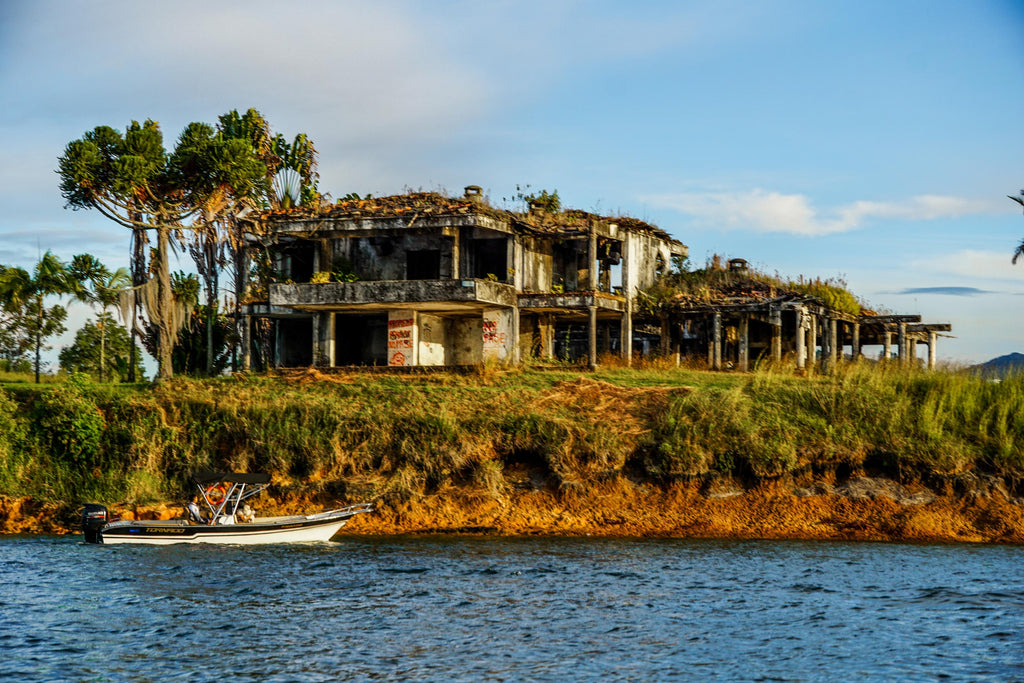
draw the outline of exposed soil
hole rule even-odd
[[[730,479],[657,485],[620,479],[600,485],[556,489],[547,482],[529,478],[528,473],[518,480],[510,476],[510,488],[496,496],[475,489],[450,487],[435,494],[395,504],[379,503],[377,513],[356,517],[342,532],[349,535],[381,535],[411,533],[487,533],[507,535],[588,535],[634,537],[679,537],[970,542],[1024,543],[1024,501],[1011,497],[999,482],[974,482],[968,491],[935,490],[918,485],[909,487],[885,478],[854,477],[842,482],[815,481],[799,486],[783,481],[764,482],[750,489]],[[0,498],[0,533],[73,533],[78,510],[66,505]],[[264,514],[315,510],[333,501],[277,500],[265,497],[257,507]],[[181,505],[169,504],[114,510],[126,518],[167,519],[181,516]]]

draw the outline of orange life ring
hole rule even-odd
[[[216,505],[222,502],[226,496],[227,492],[224,486],[220,484],[215,484],[206,488],[205,495],[212,505]]]

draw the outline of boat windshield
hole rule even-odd
[[[232,523],[243,502],[259,494],[269,486],[270,475],[265,473],[243,473],[201,472],[192,478],[199,491],[199,495],[203,500],[210,512],[210,523]]]

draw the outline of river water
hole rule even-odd
[[[336,680],[529,681],[687,680],[778,681],[894,680],[1024,681],[1024,547],[815,542],[457,537],[340,537],[339,542],[297,546],[221,547],[195,546],[141,547],[84,545],[78,537],[0,537],[0,681],[332,681]]]

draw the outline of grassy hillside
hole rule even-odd
[[[627,478],[657,484],[727,474],[752,483],[792,475],[870,471],[906,481],[952,481],[974,474],[994,474],[1016,487],[1024,471],[1024,376],[996,384],[968,374],[922,371],[858,364],[830,376],[800,377],[764,370],[746,375],[667,369],[609,369],[583,374],[577,371],[486,370],[476,374],[324,374],[310,370],[275,376],[241,376],[206,381],[179,379],[159,386],[93,385],[76,376],[67,382],[40,387],[8,382],[0,392],[0,495],[73,503],[85,500],[133,504],[184,498],[189,473],[201,467],[272,471],[281,495],[308,495],[332,500],[371,499],[394,505],[457,485],[494,500],[526,478],[564,495]]]

